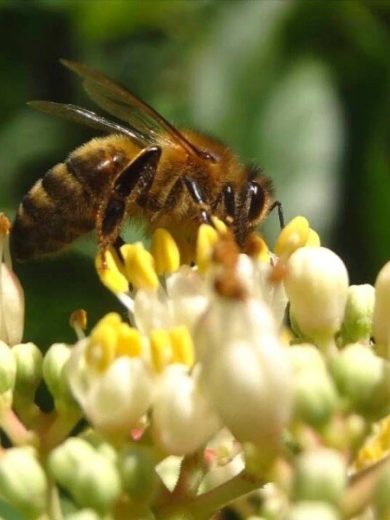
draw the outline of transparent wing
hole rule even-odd
[[[127,136],[136,144],[142,147],[148,142],[148,138],[134,128],[123,126],[115,122],[109,120],[93,112],[73,104],[65,104],[48,101],[29,101],[28,105],[40,111],[78,123],[83,124],[97,130],[109,133],[115,132],[123,134]]]
[[[190,142],[170,123],[151,107],[146,103],[131,93],[125,88],[111,80],[101,73],[82,64],[65,60],[61,60],[62,64],[78,75],[83,79],[84,87],[91,98],[102,108],[114,116],[124,121],[137,130],[142,135],[149,139],[149,145],[162,140],[168,140],[183,147],[191,154],[204,157],[204,153]]]

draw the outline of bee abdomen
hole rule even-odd
[[[34,257],[51,253],[59,250],[81,235],[92,229],[94,225],[94,205],[89,194],[80,182],[69,170],[66,164],[61,163],[49,170],[42,179],[38,180],[23,199],[19,207],[11,232],[12,247],[14,255],[20,260],[25,260]]]

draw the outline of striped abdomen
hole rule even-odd
[[[97,208],[110,179],[118,173],[129,160],[129,141],[125,137],[112,135],[108,137],[95,139],[75,150],[66,161],[55,166],[39,179],[25,196],[20,205],[11,232],[12,249],[16,259],[25,260],[58,251],[83,234],[94,228]]]

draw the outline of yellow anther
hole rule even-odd
[[[100,371],[103,371],[109,367],[115,357],[117,342],[117,328],[120,322],[120,317],[114,313],[110,313],[98,323],[91,333],[89,341],[86,350],[86,360],[89,365]],[[119,319],[119,323],[118,324],[117,318]]]
[[[194,364],[194,347],[192,338],[187,327],[183,325],[172,328],[169,332],[172,348],[172,362],[182,363],[190,367]]]
[[[355,461],[355,466],[360,469],[370,466],[383,458],[390,452],[390,416],[387,416],[380,422],[376,431],[366,442],[363,447],[359,452]]]
[[[146,250],[141,242],[133,244],[128,244],[121,247],[121,252],[124,258],[126,276],[129,281],[134,287],[138,288],[157,289],[159,282],[157,274],[154,267],[154,260],[151,254]]]
[[[320,247],[321,245],[320,237],[319,236],[317,232],[310,228],[309,231],[308,236],[306,241],[305,246],[316,247]]]
[[[270,251],[267,244],[263,238],[258,235],[252,234],[249,242],[246,246],[245,251],[249,256],[262,262],[270,263]]]
[[[196,250],[196,263],[200,272],[202,273],[206,272],[209,267],[211,259],[213,248],[219,239],[219,235],[216,229],[211,226],[206,224],[202,224],[199,228],[197,237]]]
[[[104,254],[104,259],[100,251],[95,258],[95,266],[100,279],[103,284],[114,293],[122,293],[128,291],[128,281],[124,275],[118,258],[116,253],[113,249],[109,249]]]
[[[177,271],[180,265],[180,255],[178,247],[172,236],[166,229],[159,228],[155,230],[152,239],[151,251],[155,262],[155,269],[158,275],[161,275],[165,273],[171,273]]]
[[[222,234],[227,232],[227,227],[225,223],[217,217],[216,216],[212,216],[211,219],[215,227],[219,234]]]
[[[307,241],[309,233],[309,224],[306,218],[298,216],[293,219],[284,227],[280,233],[274,248],[275,254],[280,257],[287,259],[296,249],[305,245]]]
[[[72,312],[69,319],[70,326],[73,328],[77,328],[83,330],[87,329],[87,312],[83,309],[79,309]]]
[[[126,323],[121,323],[119,326],[117,333],[118,333],[117,341],[116,352],[117,357],[122,356],[136,357],[141,354],[142,346],[142,339],[140,333],[135,328],[131,327]]]
[[[151,332],[150,337],[151,354],[155,370],[160,373],[171,361],[172,359],[172,348],[170,335],[167,330],[160,329],[156,329]]]
[[[4,213],[0,213],[0,236],[2,236],[4,237],[8,235],[10,230],[11,225],[9,220]]]

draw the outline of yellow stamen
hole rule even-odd
[[[309,233],[309,224],[306,218],[298,216],[293,219],[284,227],[280,233],[274,248],[275,254],[280,257],[286,259],[298,248],[306,245]]]
[[[317,232],[310,228],[309,227],[309,231],[308,236],[306,241],[305,246],[316,247],[320,247],[321,245],[320,237],[319,236]]]
[[[4,237],[8,235],[10,230],[11,225],[9,220],[4,213],[0,213],[0,235]]]
[[[141,242],[133,244],[127,244],[121,247],[121,252],[124,258],[126,276],[132,285],[137,288],[157,289],[159,285],[159,281],[154,266],[154,260],[151,254],[146,250]]]
[[[100,279],[103,284],[114,293],[123,293],[128,291],[128,281],[124,275],[118,258],[116,253],[113,249],[109,249],[104,254],[104,260],[100,251],[95,258],[95,266]]]
[[[172,328],[169,332],[172,348],[172,362],[182,363],[190,367],[194,364],[194,347],[192,338],[186,326],[183,325]]]
[[[225,223],[217,217],[216,216],[212,216],[211,219],[215,227],[219,234],[222,234],[227,232],[227,227]]]
[[[74,330],[76,334],[78,339],[83,339],[85,336],[84,331],[87,327],[87,312],[83,309],[79,309],[71,313],[69,320],[70,325]]]
[[[172,357],[172,350],[171,339],[168,331],[161,329],[156,329],[151,332],[150,337],[150,341],[152,358],[155,370],[160,373],[171,361]]]
[[[180,265],[180,255],[178,247],[172,236],[166,229],[159,228],[153,233],[151,250],[155,263],[155,269],[158,275],[160,275],[177,271]]]
[[[117,339],[116,352],[117,357],[122,356],[136,357],[141,354],[142,346],[142,341],[141,334],[135,328],[131,327],[126,323],[121,323],[118,328],[117,333],[118,335]]]
[[[86,362],[91,366],[100,371],[103,371],[109,367],[115,357],[117,342],[117,329],[121,321],[119,315],[115,313],[109,313],[101,320],[98,323],[92,331],[90,337],[86,350]]]
[[[359,452],[355,462],[356,469],[361,469],[376,463],[389,453],[390,449],[390,416],[386,416],[379,424],[377,431],[368,439],[363,447]]]
[[[216,229],[211,226],[206,224],[202,224],[199,228],[197,237],[196,250],[196,261],[199,271],[202,273],[206,272],[209,267],[212,255],[213,247],[218,241],[219,235]]]
[[[261,236],[253,234],[251,237],[248,251],[244,251],[250,256],[253,257],[262,262],[270,263],[270,251],[266,242]]]
[[[79,309],[72,312],[69,319],[70,326],[73,328],[79,328],[84,331],[87,327],[87,312],[83,309]]]

